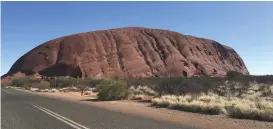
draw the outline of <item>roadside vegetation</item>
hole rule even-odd
[[[11,85],[19,87],[24,87],[22,88],[28,89],[33,88],[46,89],[50,88],[50,83],[46,81],[40,79],[36,79],[29,77],[24,77],[20,78],[16,78],[12,80]]]
[[[6,81],[1,81],[1,85],[2,87],[9,86],[10,86],[10,83]]]
[[[215,115],[224,115],[235,118],[250,119],[269,121],[273,121],[273,76],[257,76],[243,75],[239,73],[230,71],[226,77],[212,77],[208,76],[192,77],[184,78],[186,77],[161,77],[126,79],[121,79],[117,78],[106,80],[102,80],[80,79],[68,77],[57,77],[55,81],[51,78],[35,79],[28,77],[13,79],[11,85],[28,89],[32,88],[47,89],[53,88],[63,92],[75,91],[80,92],[83,96],[85,91],[91,91],[97,94],[97,99],[104,101],[130,99],[139,100],[143,99],[147,96],[151,98],[151,105],[157,107],[166,108],[184,111],[192,112]]]
[[[129,90],[127,89],[126,82],[122,80],[116,79],[112,79],[114,80],[105,80],[101,82],[98,86],[98,99],[101,100],[105,101],[114,100],[118,100],[127,98],[129,94]]]
[[[163,107],[171,109],[208,114],[212,114],[219,115],[221,114],[230,116],[236,118],[252,119],[269,121],[273,121],[273,98],[272,93],[273,89],[273,85],[251,83],[249,87],[241,95],[239,89],[238,92],[233,92],[230,88],[226,87],[228,85],[223,85],[218,87],[219,89],[214,91],[210,91],[206,93],[205,92],[194,94],[189,93],[182,95],[165,95],[152,99],[152,105],[158,107]],[[224,95],[219,95],[224,93]]]

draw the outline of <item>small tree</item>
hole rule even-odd
[[[85,91],[86,91],[88,87],[82,84],[77,84],[76,86],[81,92],[81,96],[83,96],[84,92]]]
[[[77,78],[76,86],[81,92],[81,96],[83,96],[85,90],[86,91],[88,87],[87,85],[86,87],[86,81],[84,81],[79,78]]]

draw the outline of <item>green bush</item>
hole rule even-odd
[[[128,92],[126,84],[126,82],[122,80],[105,80],[101,82],[98,87],[99,92],[98,95],[98,99],[101,100],[107,101],[112,100],[117,100],[124,99],[128,96]]]

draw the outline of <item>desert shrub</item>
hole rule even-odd
[[[46,81],[40,80],[42,79],[37,79],[29,77],[23,77],[21,78],[16,78],[12,80],[11,85],[17,86],[18,87],[22,87],[26,89],[30,89],[31,87],[36,88],[43,89],[50,88],[50,83]]]
[[[99,92],[98,93],[98,99],[101,100],[107,101],[110,100],[117,100],[124,99],[128,96],[126,82],[122,80],[105,80],[101,82],[98,87]]]
[[[248,103],[241,102],[244,101],[244,100],[241,100],[236,103],[235,104],[234,102],[232,106],[228,108],[228,113],[231,117],[243,119],[251,119],[267,121],[273,121],[273,102],[271,101],[263,100],[259,100],[253,101],[245,100]]]
[[[130,96],[129,99],[134,100],[143,100],[144,99],[144,95],[142,94],[137,94]]]
[[[176,94],[180,92],[181,93],[180,91],[181,89],[184,90],[182,86],[182,83],[186,81],[184,81],[185,79],[181,77],[163,77],[165,78],[161,78],[159,81],[159,82],[158,86],[154,89],[158,91],[156,92],[159,92],[159,94]]]
[[[83,79],[85,80],[77,79],[77,83],[73,85],[76,87],[81,91],[81,95],[83,95],[84,91],[88,90],[89,88],[93,88],[92,92],[93,91],[94,91],[96,90],[98,85],[99,85],[102,80],[94,80],[87,78]]]
[[[70,87],[77,84],[77,79],[76,78],[68,77],[63,77],[59,76],[61,77],[57,77],[56,82],[56,87],[60,88],[69,87]]]
[[[220,95],[216,92],[212,90],[206,93],[188,93],[184,95],[165,95],[152,99],[152,105],[156,106],[185,111],[201,113],[210,114],[224,114],[228,115],[233,118],[250,119],[260,120],[267,121],[273,121],[273,103],[272,99],[268,99],[273,97],[268,91],[271,91],[273,88],[273,86],[269,85],[253,83],[250,83],[250,85],[242,95],[238,95],[238,93],[232,93],[234,91],[227,88],[225,92],[229,93],[231,95]],[[268,94],[264,94],[265,91]]]
[[[261,76],[249,75],[249,78],[251,78],[251,81],[254,82],[254,81],[258,83],[262,83],[266,84],[273,85],[273,75],[263,75]]]
[[[181,96],[173,95],[166,95],[158,98],[154,98],[152,101],[152,105],[160,107],[165,107],[167,108],[180,110],[185,111],[202,113],[207,114],[221,114],[219,113],[223,110],[225,110],[224,107],[225,106],[221,100],[212,95],[201,95],[195,96],[191,95],[187,94],[189,95],[179,95]]]
[[[144,86],[142,85],[151,86],[157,85],[159,84],[161,79],[165,77],[159,77],[161,78],[157,77],[149,77],[147,78],[128,78],[125,80],[128,85],[131,86],[140,86],[138,85]]]
[[[222,84],[224,79],[219,77],[211,77],[207,76],[195,77],[190,77],[186,78],[181,76],[178,76],[174,77],[158,77],[144,78],[130,79],[126,79],[127,84],[130,86],[144,86],[149,88],[155,91],[161,95],[168,94],[175,94],[180,95],[178,94],[194,93],[207,92],[212,89],[221,84],[221,82]]]
[[[89,85],[84,83],[78,82],[79,83],[75,84],[75,87],[81,91],[81,97],[84,93],[84,91],[85,91],[90,87],[86,85]]]
[[[251,77],[247,75],[243,75],[242,73],[234,71],[230,71],[228,72],[227,73],[227,74],[226,78],[227,80],[237,82],[245,86],[249,85],[249,84],[251,81]]]
[[[273,123],[273,103],[272,101],[262,100],[263,101],[258,101],[256,104],[257,108],[261,110],[258,112],[259,119],[260,118],[261,120],[272,121]]]
[[[82,84],[78,83],[80,84],[75,84],[75,87],[79,89],[80,91],[84,91],[88,89],[89,87],[83,84]]]
[[[243,76],[243,74],[239,72],[234,71],[230,71],[226,73],[228,74],[226,75],[228,79],[233,80],[237,79],[238,77]]]
[[[169,94],[177,94],[177,95],[189,93],[194,93],[207,92],[211,90],[214,90],[215,92],[219,92],[220,95],[229,95],[236,94],[236,96],[241,95],[245,93],[249,87],[251,82],[252,83],[256,82],[258,83],[265,82],[265,84],[272,84],[269,82],[273,82],[273,76],[268,75],[266,76],[260,76],[244,75],[238,72],[233,71],[229,71],[231,72],[228,72],[226,77],[217,77],[203,76],[197,77],[195,76],[186,78],[181,76],[173,77],[156,77],[144,78],[130,79],[126,79],[127,84],[130,86],[146,86],[154,90],[160,94],[160,95]]]
[[[260,86],[259,89],[261,93],[262,98],[263,97],[273,95],[273,85],[268,85],[264,84]]]
[[[217,77],[210,77],[204,76],[202,77],[192,77],[188,78],[180,77],[171,77],[161,78],[163,79],[159,80],[159,84],[155,87],[155,89],[158,93],[163,95],[166,94],[175,94],[180,95],[178,94],[195,93],[207,92],[210,90],[216,87],[222,83],[222,79]]]
[[[46,81],[39,81],[41,82],[31,83],[32,84],[28,86],[29,88],[29,86],[33,88],[44,89],[49,89],[50,87],[50,83]]]
[[[83,79],[83,80],[81,79],[69,77],[65,77],[59,76],[61,77],[57,77],[56,82],[56,86],[59,88],[69,87],[79,85],[79,84],[85,86],[91,87],[95,87],[103,80],[94,80],[87,78]]]
[[[151,88],[147,86],[136,86],[138,87],[131,86],[129,89],[131,90],[133,94],[138,95],[147,95],[156,96],[159,94]]]
[[[99,85],[102,80],[94,80],[87,78],[83,80],[78,81],[80,82],[78,83],[89,87],[95,87]]]
[[[30,90],[31,89],[31,85],[29,84],[25,84],[21,87],[27,90]]]
[[[228,112],[231,117],[245,119],[256,119],[258,110],[257,109],[248,107],[248,105],[234,105],[236,106],[232,106],[228,111]]]
[[[23,87],[26,83],[27,84],[38,82],[41,81],[39,79],[35,79],[30,77],[22,77],[20,78],[16,78],[12,80],[11,85],[19,87]]]
[[[134,98],[142,98],[144,93],[143,86],[147,87],[159,93],[160,96],[157,96],[153,99],[151,104],[155,106],[186,111],[192,112],[196,112],[208,114],[225,114],[235,118],[255,119],[268,121],[272,121],[273,115],[273,94],[273,85],[270,83],[273,82],[273,76],[260,76],[244,75],[237,72],[232,71],[227,73],[227,77],[211,77],[207,76],[195,77],[190,77],[186,78],[182,77],[166,77],[148,78],[132,79],[126,80],[130,86],[139,86],[143,88],[134,87],[129,88],[136,92],[138,94]]]
[[[3,82],[2,80],[1,85],[2,86],[10,86],[11,83],[7,82]]]
[[[18,86],[16,87],[21,87],[30,80],[28,79],[30,78],[23,77],[25,78],[16,78],[12,80],[11,85]]]
[[[215,88],[212,89],[214,92],[222,96],[227,96],[225,97],[234,96],[239,97],[248,92],[248,91],[250,87],[250,85],[244,85],[238,82],[234,81],[225,81],[225,82]]]

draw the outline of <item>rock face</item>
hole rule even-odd
[[[7,78],[18,74],[23,75],[63,76],[81,77],[83,78],[87,77],[95,79],[110,78],[115,76],[124,77],[139,77],[162,76],[181,76],[206,75],[221,76],[225,75],[227,71],[236,71],[245,74],[249,74],[249,73],[243,61],[237,53],[231,48],[212,40],[185,35],[176,32],[165,30],[136,27],[127,27],[129,28],[124,28],[96,31],[72,35],[63,37],[49,41],[38,46],[27,53],[17,60],[7,74],[1,78]]]

